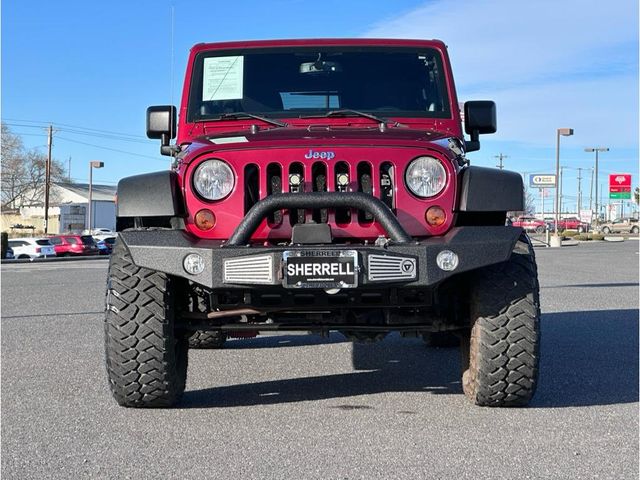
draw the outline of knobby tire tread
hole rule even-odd
[[[123,243],[117,241],[111,257],[108,276],[105,324],[105,340],[106,362],[109,383],[113,396],[120,405],[128,407],[170,407],[180,400],[185,388],[188,358],[186,338],[174,333],[174,308],[175,302],[171,279],[164,273],[137,267]]]
[[[539,287],[534,252],[529,238],[524,234],[518,241],[509,261],[474,272],[471,293],[471,326],[470,339],[463,353],[467,368],[463,375],[463,388],[467,397],[478,406],[515,407],[527,405],[535,393],[538,375],[540,327]]]

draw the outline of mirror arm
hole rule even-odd
[[[161,155],[166,156],[176,156],[177,154],[181,152],[181,147],[178,145],[162,145],[160,151]]]
[[[479,131],[477,130],[472,130],[470,134],[470,140],[465,140],[465,151],[467,152],[478,151],[480,148],[479,135]]]
[[[181,147],[178,145],[170,145],[170,139],[169,134],[163,133],[161,136],[161,146],[160,151],[161,155],[166,156],[174,156],[181,152]]]

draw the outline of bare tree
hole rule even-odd
[[[2,124],[1,129],[1,166],[2,172],[0,184],[1,188],[1,200],[3,208],[16,208],[20,206],[38,206],[43,204],[44,199],[46,164],[47,156],[34,149],[26,150],[20,136],[12,133],[6,125]],[[53,159],[51,167],[51,182],[64,181],[64,169],[60,163]]]
[[[534,214],[536,210],[535,197],[529,188],[525,186],[524,193],[524,209],[525,207],[524,214]]]

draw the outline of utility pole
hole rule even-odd
[[[564,167],[560,166],[559,186],[559,212],[561,217],[562,212],[563,196],[563,190],[562,186],[563,182],[562,183],[563,177],[563,173]]]
[[[590,188],[589,205],[589,210],[594,211],[592,210],[593,204],[593,197],[594,177],[594,171],[592,167],[591,170]]]
[[[578,184],[578,189],[577,208],[577,212],[579,216],[582,205],[582,200],[581,181],[582,177],[581,174],[582,168],[578,168],[578,178],[577,176]]]
[[[51,167],[52,157],[52,141],[53,129],[51,124],[48,129],[48,152],[46,164],[45,169],[45,194],[44,217],[43,228],[45,236],[48,232],[48,212],[49,206],[50,184]]]
[[[504,155],[501,153],[498,155],[494,156],[494,158],[499,159],[499,164],[495,166],[502,170],[504,168],[503,163],[503,159],[510,158],[506,155]]]
[[[71,182],[71,161],[72,157],[70,156],[69,155],[68,162],[68,180],[70,184]]]
[[[598,156],[599,152],[608,152],[610,148],[604,147],[589,147],[584,149],[586,153],[587,152],[595,152],[595,200],[596,220],[596,224],[600,223],[599,222],[599,218],[598,189],[598,183],[599,179],[598,172],[598,160],[599,160]],[[602,201],[600,197],[600,205],[602,205]]]

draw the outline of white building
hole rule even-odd
[[[89,185],[85,184],[60,182],[51,185],[50,194],[49,219],[59,215],[59,233],[78,232],[89,228],[88,221]],[[91,228],[108,228],[115,231],[115,215],[116,207],[115,203],[116,187],[111,185],[92,184],[92,211]],[[23,218],[34,217],[43,217],[45,207],[41,204],[36,206],[20,206],[20,213]]]

